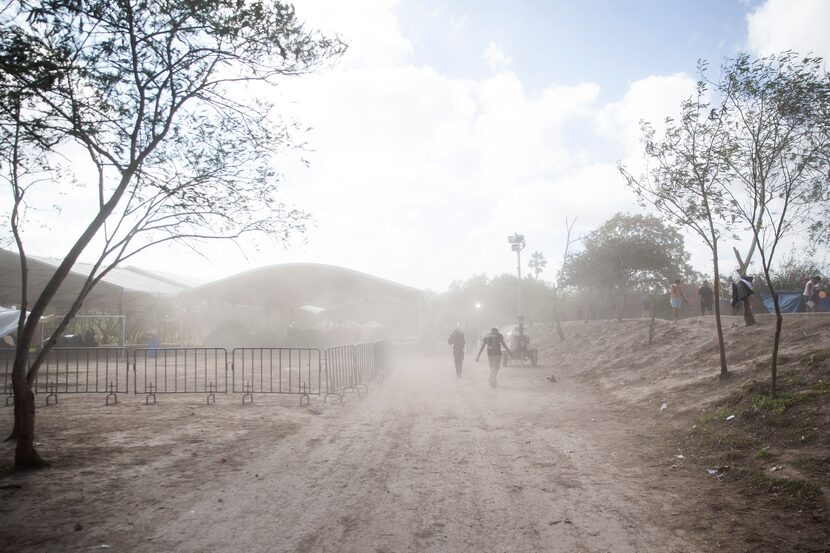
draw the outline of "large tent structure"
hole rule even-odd
[[[133,267],[126,266],[113,268],[89,294],[84,307],[93,307],[119,314],[121,309],[149,299],[162,297],[170,299],[176,298],[182,291],[189,289],[191,285],[157,274]],[[18,253],[0,249],[0,305],[14,305],[20,303],[21,275]],[[30,302],[41,292],[62,261],[58,259],[28,255],[28,295]],[[92,270],[92,264],[76,263],[51,304],[58,309],[66,309],[71,305]]]
[[[281,340],[304,329],[351,332],[350,340],[357,340],[391,336],[418,336],[421,332],[421,319],[423,307],[423,294],[421,290],[353,270],[331,265],[306,263],[291,263],[260,268],[196,287],[181,294],[182,303],[195,316],[191,319],[196,323],[208,321],[215,325],[221,321],[235,321],[249,330],[276,337]]]
[[[301,332],[312,330],[329,335],[324,341],[328,343],[341,337],[351,340],[384,336],[418,336],[421,332],[423,294],[421,290],[352,270],[331,265],[300,263],[278,265],[256,269],[206,284],[182,281],[182,277],[171,277],[128,266],[115,268],[102,279],[89,294],[80,313],[89,316],[126,316],[128,330],[126,340],[143,342],[142,335],[155,335],[152,339],[191,345],[219,345],[223,346],[272,345],[308,340]],[[15,252],[0,250],[0,305],[11,307],[19,304],[21,281],[19,257]],[[92,268],[89,264],[77,263],[52,301],[52,314],[61,315],[72,304]],[[59,265],[61,260],[28,255],[28,295],[30,303],[40,293]],[[243,331],[234,336],[249,343],[235,342],[229,339],[209,344],[210,334],[227,334],[228,327],[234,325]]]
[[[148,328],[156,329],[167,322],[175,326],[173,319],[179,294],[190,288],[191,284],[133,267],[126,266],[113,269],[92,289],[84,302],[79,323],[85,317],[96,317],[99,334],[110,325],[103,323],[106,317],[120,317],[131,322],[132,333],[137,335]],[[0,249],[0,305],[8,307],[19,305],[21,299],[21,273],[19,255],[15,252]],[[60,316],[67,311],[77,297],[92,269],[92,264],[76,263],[52,301],[48,314]],[[28,255],[27,260],[27,293],[30,304],[37,298],[57,269],[62,260]],[[120,344],[133,338],[125,335],[126,329],[121,323],[117,323],[112,335],[105,337],[115,339]],[[83,331],[77,324],[66,333]],[[92,321],[86,318],[87,326]]]

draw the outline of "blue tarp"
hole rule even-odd
[[[806,306],[804,305],[802,293],[780,293],[779,298],[780,306],[782,313],[787,313],[802,312],[806,311]],[[823,299],[818,299],[813,310],[815,312],[830,312],[830,296]],[[774,307],[771,296],[762,294],[761,297],[765,307],[769,313],[774,313]]]
[[[779,301],[779,306],[782,313],[794,313],[799,311],[801,306],[802,294],[798,293],[778,293]],[[775,311],[774,305],[771,295],[762,294],[761,297],[764,305],[768,312],[773,314]]]

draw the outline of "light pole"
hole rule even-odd
[[[518,281],[517,304],[519,327],[519,332],[520,340],[523,335],[523,322],[524,320],[522,306],[521,279],[521,252],[525,246],[525,240],[524,235],[516,233],[508,237],[508,241],[511,245],[511,250],[516,252],[517,256],[517,269]]]

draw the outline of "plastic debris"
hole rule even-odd
[[[729,421],[733,420],[735,417],[735,415],[731,415],[727,417],[726,420]]]
[[[784,466],[780,465],[776,465],[772,467],[769,470],[773,472],[776,471],[782,470]]]
[[[719,480],[724,476],[724,472],[728,470],[730,466],[715,466],[715,467],[707,469],[708,475],[715,477]]]
[[[677,454],[679,455],[675,455],[675,458],[680,459],[685,459],[685,456],[681,454]]]
[[[660,408],[660,412],[662,413],[664,411],[668,408],[668,404],[665,402],[663,402]]]

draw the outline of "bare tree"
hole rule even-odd
[[[565,220],[566,237],[565,246],[561,264],[552,287],[553,297],[552,308],[557,334],[561,341],[566,339],[561,324],[561,317],[559,309],[559,302],[562,279],[569,257],[570,245],[580,240],[578,239],[571,239],[572,231],[577,219],[576,217],[570,222],[567,216]]]
[[[728,132],[719,115],[724,106],[710,103],[710,88],[703,76],[706,69],[706,62],[699,62],[699,77],[694,96],[682,102],[679,119],[667,118],[664,136],[657,139],[653,126],[647,122],[642,123],[643,144],[649,169],[645,175],[636,178],[620,163],[619,170],[642,203],[651,205],[672,222],[687,228],[700,238],[711,252],[714,284],[716,332],[719,350],[721,377],[728,374],[719,300],[720,292],[718,242],[723,230],[723,222],[726,215],[723,184],[725,165],[720,156]]]
[[[262,96],[282,77],[302,74],[317,68],[345,50],[342,42],[305,30],[291,5],[269,0],[206,0],[199,3],[121,0],[57,1],[43,4],[13,0],[0,15],[0,139],[7,155],[4,173],[15,199],[9,218],[11,232],[20,256],[23,292],[14,366],[16,467],[34,467],[42,463],[34,447],[35,410],[32,383],[45,356],[83,304],[88,293],[114,266],[151,247],[170,242],[196,243],[212,239],[235,239],[250,233],[261,233],[279,242],[304,229],[306,214],[281,205],[276,196],[277,173],[273,153],[291,143],[292,125],[275,124],[271,106]],[[46,285],[30,305],[27,291],[27,259],[23,242],[27,192],[54,177],[80,157],[94,171],[95,211]],[[27,355],[35,336],[35,327],[81,254],[94,258],[92,270],[61,322],[31,360]]]
[[[777,393],[777,361],[783,320],[773,278],[771,274],[777,250],[783,238],[795,231],[809,229],[816,198],[821,197],[827,188],[829,141],[824,126],[830,100],[830,84],[821,69],[821,59],[813,57],[799,58],[792,52],[786,52],[757,60],[742,54],[724,65],[718,89],[727,106],[718,117],[730,129],[728,141],[720,154],[729,168],[731,184],[727,189],[732,213],[748,226],[761,261],[762,268],[775,310],[776,324],[771,367],[771,393],[774,398]]]

